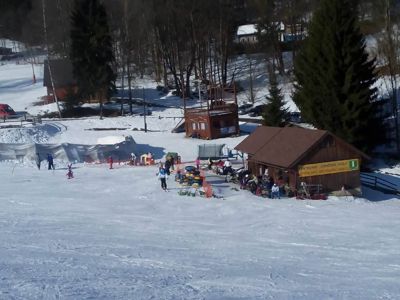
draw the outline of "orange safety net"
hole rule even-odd
[[[203,183],[203,189],[205,193],[205,195],[207,198],[211,198],[213,194],[212,187],[209,183],[204,180]]]

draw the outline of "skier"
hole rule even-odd
[[[41,158],[39,153],[36,153],[36,164],[38,168],[38,170],[40,170],[41,164]]]
[[[130,161],[130,165],[134,166],[135,164],[136,166],[136,156],[132,151]]]
[[[198,170],[200,169],[200,160],[198,156],[195,161],[197,171]]]
[[[68,166],[68,170],[67,175],[68,179],[70,179],[74,177],[73,174],[72,167],[72,163],[71,163],[66,166]]]
[[[53,158],[52,154],[48,153],[47,156],[48,166],[48,170],[55,169],[54,165]]]
[[[113,157],[111,156],[110,155],[108,160],[109,164],[109,169],[113,169]]]
[[[161,188],[165,191],[167,191],[167,187],[166,180],[168,177],[168,175],[165,169],[166,168],[160,167],[159,172],[157,174],[158,177],[161,182]]]

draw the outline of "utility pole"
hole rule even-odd
[[[49,48],[47,34],[46,14],[45,11],[45,0],[42,0],[42,4],[43,22],[44,36],[46,48],[47,48],[47,58],[49,75],[52,86],[53,94],[54,98],[56,102],[57,107],[60,119],[62,118],[61,112],[58,100],[58,97],[57,97],[51,68],[50,61]]]
[[[144,114],[143,112],[144,118],[144,130],[147,134],[147,129],[146,116],[147,112],[146,107],[145,90],[143,86],[143,110]]]

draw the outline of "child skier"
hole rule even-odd
[[[108,160],[109,164],[109,169],[113,169],[113,157],[111,156],[110,155]]]
[[[168,177],[168,175],[165,169],[166,168],[160,167],[159,172],[157,174],[158,177],[161,182],[161,188],[165,191],[167,191],[167,187],[166,180]]]
[[[69,179],[73,178],[72,163],[70,163],[69,165],[68,163],[68,167],[67,178]]]

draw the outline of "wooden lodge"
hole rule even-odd
[[[44,77],[43,84],[47,89],[47,101],[51,102],[55,101],[54,94],[55,93],[59,100],[63,100],[67,97],[69,93],[77,93],[77,86],[76,81],[73,76],[73,69],[72,64],[69,60],[65,59],[56,59],[54,60],[50,60],[51,76],[52,74],[54,85],[54,92],[53,90],[53,86],[51,80],[49,69],[49,62],[47,59],[44,63]]]
[[[340,191],[344,189],[354,195],[361,195],[360,166],[363,160],[369,157],[351,145],[327,131],[300,128],[296,127],[274,127],[261,126],[234,148],[248,155],[248,169],[255,175],[266,175],[271,176],[275,182],[280,181],[289,186],[291,191],[297,191],[304,185],[317,187],[326,193]]]
[[[185,128],[186,136],[204,139],[213,139],[230,136],[238,135],[240,131],[238,119],[238,108],[235,89],[233,88],[209,87],[205,96],[205,99],[199,99],[198,103],[190,107],[187,106],[186,99],[184,102],[184,108]]]

